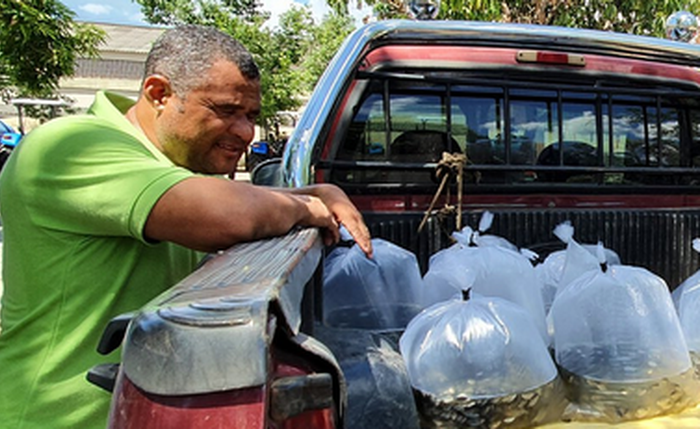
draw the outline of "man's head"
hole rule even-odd
[[[189,25],[168,30],[156,41],[148,57],[140,97],[133,111],[139,125],[152,142],[175,163],[194,171],[209,174],[224,174],[232,172],[254,136],[254,124],[260,109],[260,92],[259,71],[250,53],[238,41],[213,28]]]
[[[163,33],[155,42],[149,53],[145,66],[144,79],[152,75],[161,75],[168,78],[176,94],[181,97],[199,84],[212,64],[219,59],[228,61],[236,65],[244,77],[253,80],[259,79],[259,70],[251,54],[242,44],[228,35],[214,28],[194,25],[183,25]]]

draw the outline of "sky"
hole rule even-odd
[[[76,14],[76,20],[81,21],[134,25],[148,25],[140,12],[140,5],[130,0],[60,0]],[[280,15],[296,4],[309,6],[316,22],[320,22],[323,17],[329,10],[326,4],[326,0],[260,0],[264,9],[272,14],[268,24],[274,27],[278,21]]]

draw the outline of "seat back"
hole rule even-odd
[[[422,130],[406,131],[397,137],[391,144],[389,161],[401,163],[438,163],[442,158],[442,152],[461,153],[461,149],[454,138],[448,139],[448,134],[442,131]],[[405,183],[436,183],[435,171],[426,171],[406,170],[404,171],[392,171],[385,174],[385,179],[390,182]]]
[[[447,133],[442,131],[422,130],[406,131],[396,138],[391,145],[391,160],[403,162],[418,162],[422,163],[439,162],[442,158],[442,152],[461,153],[461,149],[455,140],[452,137],[449,142]]]

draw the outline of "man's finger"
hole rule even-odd
[[[362,251],[366,254],[368,258],[373,258],[373,251],[370,233],[366,226],[363,222],[352,225],[344,225]]]

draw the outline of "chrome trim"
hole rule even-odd
[[[311,160],[314,145],[327,118],[345,83],[355,69],[356,64],[366,46],[376,35],[373,25],[368,25],[357,30],[350,35],[341,46],[320,78],[306,107],[298,123],[286,144],[282,162],[283,168],[283,183],[293,187],[303,186],[312,183]]]
[[[610,54],[695,67],[700,67],[700,45],[677,42],[659,38],[592,30],[547,26],[461,21],[426,21],[388,20],[368,24],[356,30],[345,41],[321,77],[301,117],[286,146],[283,158],[283,184],[292,187],[304,186],[313,182],[312,158],[316,143],[335,103],[341,98],[342,92],[357,68],[357,64],[371,43],[392,40],[414,41],[421,43],[439,43],[443,41],[458,41],[462,43],[501,45],[540,46],[552,49],[560,48],[580,52]]]

